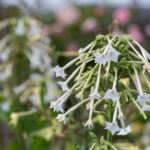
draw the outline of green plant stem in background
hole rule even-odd
[[[111,122],[112,120],[112,102],[110,100],[108,103],[108,121]],[[107,131],[107,141],[111,143],[112,143],[112,135],[110,131]],[[107,149],[107,150],[111,150],[109,149],[111,148],[108,144]]]

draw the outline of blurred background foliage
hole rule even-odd
[[[139,42],[150,52],[149,48],[150,34],[150,21],[149,17],[150,9],[142,7],[134,0],[132,6],[119,5],[119,6],[102,4],[84,5],[73,4],[73,0],[66,5],[65,1],[56,1],[54,6],[46,0],[24,1],[10,0],[8,1],[0,0],[0,150],[86,150],[91,146],[94,141],[98,141],[103,133],[102,126],[104,126],[104,118],[100,115],[96,115],[94,119],[95,127],[91,132],[80,123],[85,121],[88,115],[80,109],[75,114],[71,116],[71,119],[67,125],[63,125],[56,120],[57,113],[50,111],[49,106],[50,101],[55,100],[60,94],[59,87],[57,87],[56,80],[53,75],[52,71],[52,67],[58,63],[62,65],[69,61],[73,57],[77,55],[77,50],[81,47],[85,46],[94,39],[97,34],[106,34],[111,31],[114,34],[122,34],[126,33],[131,35]],[[127,108],[127,113],[132,121],[133,131],[128,137],[114,139],[115,145],[121,150],[135,150],[150,149],[150,124],[148,120],[144,121],[141,116],[137,113],[136,109],[132,107]],[[66,107],[68,107],[74,103],[72,96]],[[69,72],[75,69],[71,68]],[[114,22],[113,27],[111,22]],[[100,148],[95,148],[95,150]]]

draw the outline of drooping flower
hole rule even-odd
[[[118,126],[117,122],[106,122],[106,126],[105,129],[109,130],[112,134],[113,135],[120,130],[119,126]]]
[[[68,86],[66,82],[58,82],[58,83],[61,87],[63,92],[64,91],[68,91],[69,90]]]
[[[57,102],[53,101],[55,102],[51,102],[50,107],[51,108],[55,109],[53,110],[55,111],[63,113],[64,111],[62,104],[56,101]]]
[[[138,95],[137,100],[140,104],[142,107],[146,102],[150,102],[150,95],[146,94],[142,94],[144,95]]]
[[[122,135],[122,136],[126,135],[131,132],[131,126],[129,124],[127,127],[121,128],[119,132],[118,131],[117,135]]]
[[[108,89],[105,94],[104,97],[104,99],[110,99],[115,103],[117,99],[119,96],[119,94],[116,89],[117,77],[117,71],[115,71],[115,79],[114,80],[112,89]]]
[[[105,94],[104,97],[106,99],[110,99],[114,102],[116,102],[117,97],[118,99],[119,94],[116,89],[108,89]]]
[[[57,118],[58,120],[59,121],[64,123],[65,124],[67,120],[66,119],[66,115],[64,114],[58,114]]]
[[[63,68],[58,65],[52,70],[56,73],[56,77],[60,77],[65,78],[66,75]]]

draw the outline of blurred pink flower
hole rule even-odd
[[[54,24],[51,24],[48,30],[46,31],[48,31],[50,35],[59,35],[63,33],[64,32],[64,28],[61,24],[57,23],[52,23]]]
[[[98,21],[97,22],[96,18],[87,18],[81,25],[81,31],[86,32],[97,32],[99,30]]]
[[[67,45],[65,49],[65,51],[76,51],[80,48],[79,47],[78,45],[74,43],[71,43]]]
[[[107,11],[105,6],[95,6],[93,9],[93,11],[94,15],[99,16],[104,16],[105,15]]]
[[[144,37],[139,28],[137,25],[130,25],[127,32],[129,32],[127,33],[131,35],[139,42],[140,42],[144,40]]]
[[[145,31],[146,35],[150,37],[150,24],[149,24],[145,27]]]
[[[131,15],[129,9],[125,8],[119,8],[116,10],[115,11],[113,15],[113,18],[118,21],[118,23],[122,25],[127,23],[129,20]]]
[[[71,25],[75,23],[79,20],[80,16],[80,12],[77,8],[72,6],[67,6],[69,7],[66,7],[56,11],[55,14],[56,20],[61,24],[65,26],[67,26]]]

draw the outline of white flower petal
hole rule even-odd
[[[56,73],[56,77],[60,77],[65,78],[66,75],[63,68],[58,65],[52,70]]]
[[[68,86],[66,82],[58,82],[58,83],[61,87],[63,92],[64,91],[68,91],[69,90]]]
[[[67,123],[66,122],[66,118],[65,114],[58,114],[57,118],[59,122]]]
[[[123,135],[121,136],[126,135],[131,132],[131,126],[130,125],[124,128],[121,128],[119,132],[118,131],[117,135]]]
[[[119,126],[118,126],[117,122],[106,122],[106,126],[105,129],[109,130],[112,134],[113,135],[120,130]]]
[[[53,110],[55,111],[63,113],[64,111],[63,106],[59,103],[57,101],[55,102],[51,102],[50,107],[51,108],[55,109]]]
[[[116,101],[119,96],[119,93],[115,90],[117,89],[108,89],[105,94],[104,97],[104,99],[110,99],[114,102],[116,102]]]

